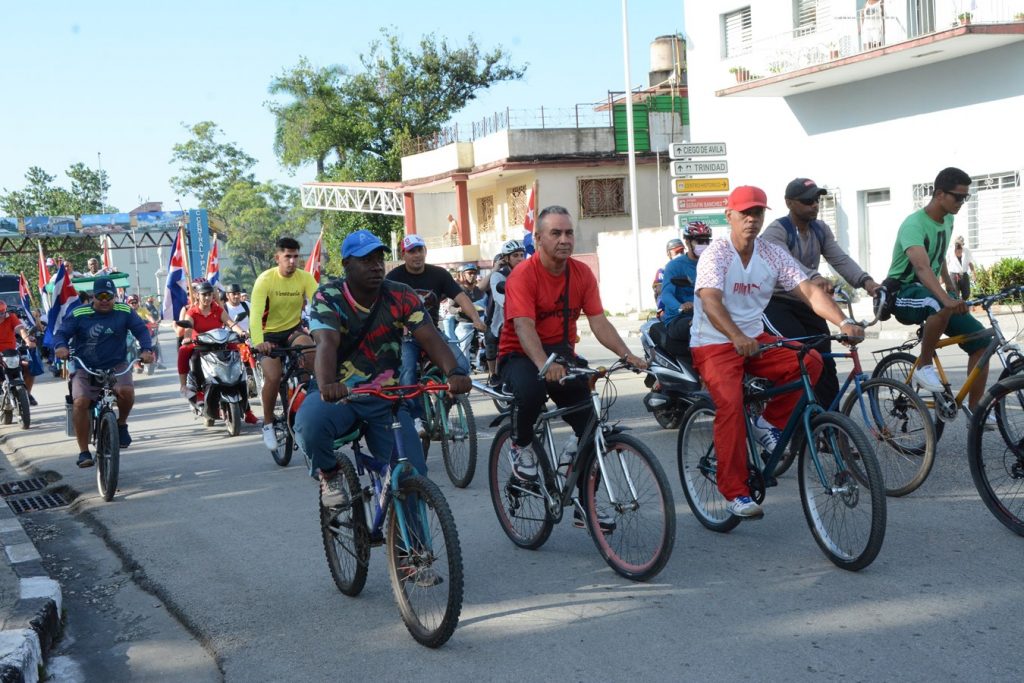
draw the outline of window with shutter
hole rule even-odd
[[[749,53],[752,47],[752,30],[751,11],[750,6],[739,10],[722,15],[724,39],[724,58],[730,58]]]

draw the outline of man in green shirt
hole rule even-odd
[[[928,392],[942,392],[944,388],[933,363],[937,342],[943,333],[952,336],[974,333],[984,329],[980,322],[970,315],[964,301],[950,296],[946,291],[956,291],[946,265],[946,255],[951,239],[954,217],[970,197],[969,190],[971,179],[964,171],[951,167],[943,170],[936,176],[932,197],[926,206],[910,215],[899,228],[888,277],[896,279],[902,283],[896,298],[894,315],[902,324],[924,324],[919,363],[913,378],[919,386]],[[987,339],[975,339],[960,345],[969,356],[968,373],[978,364],[987,345]],[[985,391],[988,369],[987,365],[980,369],[980,376],[971,387],[968,406],[973,411]]]

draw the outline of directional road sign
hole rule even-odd
[[[672,177],[678,177],[692,175],[716,175],[728,173],[728,165],[726,160],[717,160],[677,161],[673,161],[671,167],[671,173]]]
[[[727,205],[728,197],[725,195],[717,196],[675,196],[675,210],[679,212],[703,210],[716,209],[724,209]]]
[[[726,143],[722,142],[717,142],[713,143],[674,143],[670,145],[670,159],[680,159],[694,157],[719,156],[726,156]]]
[[[678,178],[674,180],[673,187],[674,194],[694,193],[703,192],[726,192],[730,189],[729,178]]]
[[[685,229],[689,223],[701,221],[710,227],[726,227],[728,224],[725,218],[724,214],[677,214],[676,218],[678,229]]]

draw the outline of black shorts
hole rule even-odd
[[[286,348],[291,346],[297,336],[306,333],[305,329],[300,324],[286,330],[275,332],[264,332],[264,341],[269,342],[280,348]]]

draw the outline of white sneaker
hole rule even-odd
[[[762,507],[748,496],[740,496],[728,502],[727,507],[728,512],[735,516],[750,519],[762,518],[764,514]]]
[[[264,443],[267,449],[272,451],[278,449],[278,441],[273,424],[265,424],[262,429],[262,434]]]
[[[536,481],[538,478],[538,464],[537,457],[531,445],[523,447],[519,447],[513,444],[511,448],[511,455],[513,460],[512,469],[514,475],[521,480],[526,481]]]
[[[414,425],[417,433],[420,438],[423,438],[427,436],[427,432],[426,427],[422,419],[417,417],[418,418],[414,418]]]
[[[943,393],[945,389],[934,365],[925,365],[917,368],[914,373],[913,377],[915,382],[918,386],[926,391],[934,393]]]
[[[752,423],[755,441],[767,452],[771,453],[775,450],[781,437],[781,431],[766,420],[760,414]]]

